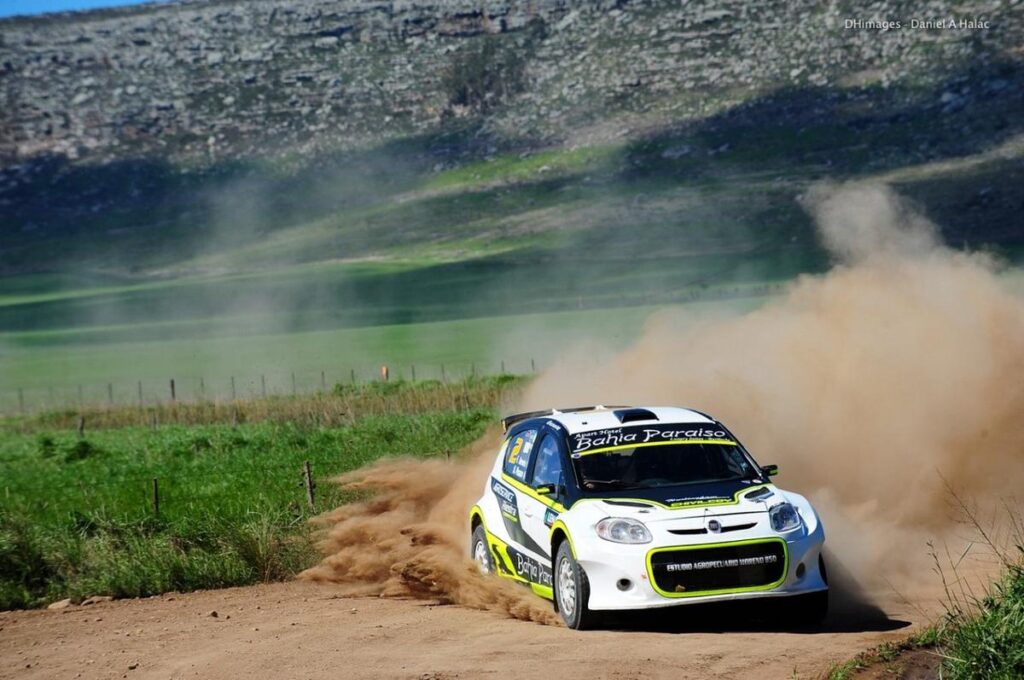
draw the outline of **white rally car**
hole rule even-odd
[[[471,555],[481,568],[528,585],[536,594],[551,600],[569,628],[582,629],[598,624],[601,611],[655,608],[703,602],[759,598],[787,598],[781,610],[790,620],[814,624],[824,618],[828,603],[828,583],[822,551],[824,531],[816,511],[803,496],[780,489],[768,481],[778,467],[759,465],[725,426],[707,415],[690,409],[596,406],[520,414],[502,420],[507,434],[479,502],[471,509]]]

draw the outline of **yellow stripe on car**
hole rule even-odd
[[[484,520],[482,511],[478,506],[474,506],[471,510],[470,515],[471,521],[475,515],[479,520],[490,547],[493,553],[497,553],[502,562],[501,568],[495,570],[499,576],[524,583],[531,583],[526,579],[519,576],[513,566],[511,558],[508,553],[508,545],[498,537],[488,531],[486,524]]]
[[[536,491],[527,485],[520,482],[507,474],[502,473],[502,480],[526,495],[559,512],[565,511],[565,506],[549,498],[537,493]]]
[[[549,534],[549,545],[550,545],[556,530],[561,529],[565,536],[567,541],[569,544],[571,553],[574,559],[577,559],[575,548],[574,544],[568,529],[564,522],[557,520],[552,525]]]
[[[720,439],[681,439],[677,440],[627,444],[601,448],[579,452],[573,452],[572,457],[584,456],[620,450],[669,445],[683,445],[716,444],[730,446],[737,446],[736,442],[730,440]]]

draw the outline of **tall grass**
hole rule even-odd
[[[452,386],[399,384],[291,400],[280,399],[232,404],[240,415],[223,422],[223,405],[179,405],[163,412],[174,423],[115,425],[132,421],[131,409],[96,413],[92,426],[80,437],[72,417],[50,414],[7,424],[0,439],[0,609],[38,606],[65,597],[79,599],[98,594],[122,597],[246,584],[283,579],[315,562],[307,519],[350,498],[331,484],[316,487],[316,509],[308,508],[302,476],[303,461],[309,461],[316,479],[352,470],[385,455],[451,456],[481,435],[497,416],[493,407],[517,382],[491,380]],[[333,419],[309,417],[327,406],[337,410]],[[153,478],[159,481],[159,514],[153,505]]]
[[[504,374],[494,376],[476,377],[450,383],[431,380],[413,382],[401,380],[371,382],[359,385],[337,384],[330,391],[292,397],[274,396],[260,399],[187,401],[144,406],[89,407],[51,411],[25,417],[13,417],[2,420],[1,428],[20,432],[77,428],[81,424],[90,429],[169,425],[238,424],[270,421],[318,427],[331,427],[349,424],[362,417],[371,415],[410,414],[474,408],[496,408],[524,384],[526,378]]]
[[[1007,680],[1024,678],[1024,572],[1019,565],[1014,565],[976,604],[969,613],[954,618],[944,649],[944,677],[954,680],[978,679],[995,680]]]
[[[1002,569],[1001,578],[977,594],[958,568],[959,560],[947,557],[944,563],[933,551],[937,570],[942,577],[946,593],[946,615],[941,629],[942,677],[954,680],[1007,680],[1024,678],[1024,519],[1016,506],[1005,504],[997,521],[982,522],[977,510],[951,490],[960,511],[979,539],[997,560]]]
[[[953,680],[1017,680],[1024,677],[1024,519],[1017,504],[1005,503],[992,517],[983,521],[976,507],[968,503],[947,483],[947,489],[960,517],[975,538],[963,554],[954,554],[930,544],[934,570],[943,582],[945,612],[941,619],[902,641],[885,643],[832,668],[825,676],[830,680],[848,680],[864,672],[864,677],[904,677],[904,655],[926,650],[932,660],[932,674],[927,676]],[[985,549],[1002,570],[996,581],[986,586],[965,575],[962,565],[968,553],[978,548]]]

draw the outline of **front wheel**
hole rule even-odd
[[[567,626],[572,629],[581,630],[595,627],[599,621],[599,615],[588,608],[590,590],[588,577],[583,569],[574,558],[568,541],[564,541],[557,550],[554,566],[554,594],[559,613]]]
[[[493,559],[489,549],[485,531],[482,525],[477,525],[472,533],[471,540],[471,556],[482,574],[491,574],[494,570]]]

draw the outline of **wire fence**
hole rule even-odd
[[[231,468],[229,478],[236,480],[230,493],[215,483],[211,486],[209,481],[224,477],[225,469],[184,469],[114,474],[71,480],[63,475],[30,477],[21,475],[0,481],[0,508],[12,507],[29,499],[37,512],[53,502],[64,512],[107,510],[117,514],[132,510],[143,510],[156,517],[169,510],[176,514],[189,514],[212,504],[211,497],[250,498],[243,489],[261,494],[264,499],[273,499],[280,509],[289,509],[314,514],[330,508],[338,499],[341,488],[328,482],[345,467],[338,460],[323,457],[283,462],[250,464]],[[433,451],[426,456],[451,460],[452,451]],[[320,484],[326,484],[327,492],[321,491]],[[245,481],[238,484],[238,477],[244,477]]]
[[[474,377],[483,377],[511,373],[522,375],[537,373],[538,363],[534,358],[463,364],[424,364],[388,365],[293,371],[271,370],[257,373],[230,375],[196,375],[170,376],[165,379],[112,380],[100,383],[38,387],[17,387],[0,397],[0,416],[28,415],[48,411],[83,409],[160,406],[181,403],[228,402],[277,397],[308,395],[330,392],[338,386],[358,386],[380,381],[437,381],[443,384],[458,382]]]

